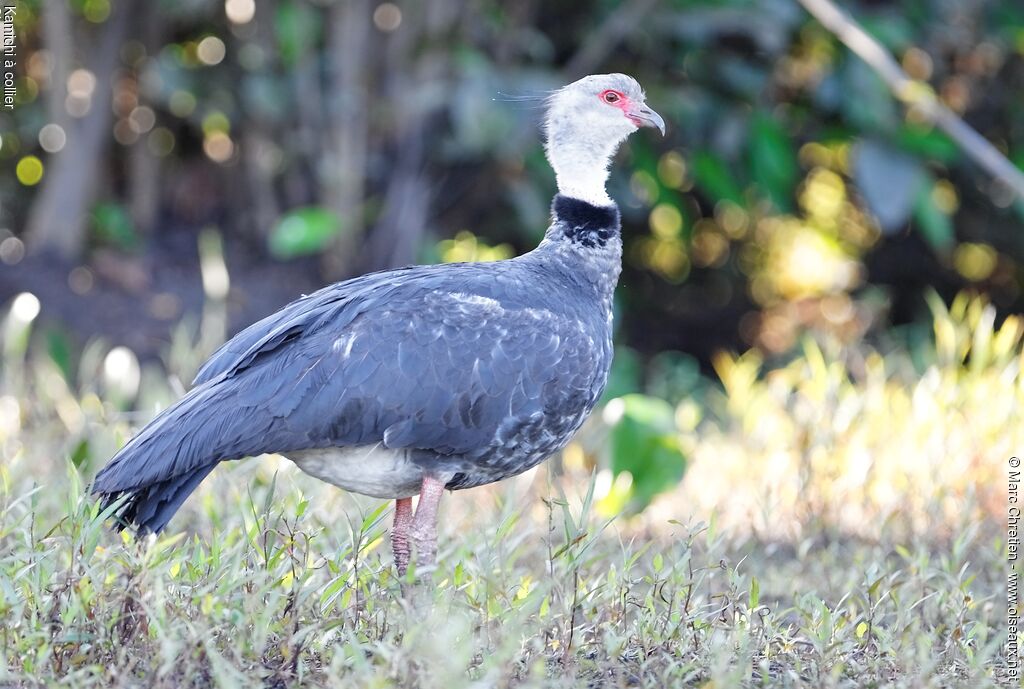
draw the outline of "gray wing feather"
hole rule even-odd
[[[468,459],[492,453],[496,443],[544,443],[557,428],[528,433],[543,415],[592,405],[599,395],[610,353],[583,318],[556,306],[559,297],[549,286],[525,284],[521,276],[492,266],[423,267],[403,274],[381,273],[320,290],[245,330],[219,350],[196,376],[197,386],[133,438],[97,477],[94,490],[107,494],[138,489],[176,477],[193,476],[219,461],[270,452],[376,443]],[[579,425],[576,416],[565,423]]]
[[[346,316],[353,317],[359,312],[358,303],[360,298],[401,278],[404,272],[424,267],[411,266],[406,268],[372,273],[341,283],[333,284],[289,304],[280,310],[246,328],[220,347],[200,369],[192,383],[196,386],[209,381],[220,375],[242,369],[261,353],[267,353],[294,337],[313,330],[326,319]],[[331,323],[332,327],[342,328],[348,323],[343,319]],[[354,302],[358,305],[355,310],[344,308]]]

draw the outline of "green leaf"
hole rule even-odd
[[[656,494],[674,488],[682,478],[686,467],[686,459],[681,450],[674,422],[674,408],[663,400],[640,394],[632,394],[610,401],[609,414],[618,415],[611,430],[611,468],[616,475],[627,472],[632,476],[631,497],[636,507],[645,507]]]
[[[334,604],[342,590],[344,589],[348,581],[347,574],[342,576],[338,576],[327,585],[322,592],[320,598],[320,609],[323,614],[329,614],[335,608]]]
[[[88,459],[90,451],[88,439],[81,439],[72,451],[70,455],[70,460],[75,467],[80,467]]]
[[[760,595],[759,586],[759,582],[756,577],[752,577],[749,591],[748,610],[755,610],[759,605]]]
[[[758,113],[752,122],[750,136],[750,163],[756,183],[765,190],[776,208],[783,211],[791,209],[794,190],[798,180],[799,170],[796,153],[788,135],[780,123],[766,113]]]
[[[938,208],[934,202],[932,194],[934,184],[927,184],[919,191],[914,206],[914,217],[917,229],[932,248],[939,253],[946,253],[951,249],[954,243],[954,230],[951,217]]]
[[[696,184],[710,197],[716,202],[723,199],[729,200],[741,206],[745,206],[742,192],[740,187],[733,177],[725,162],[713,153],[705,151],[696,153],[693,159],[693,171]]]
[[[383,502],[368,514],[366,516],[363,520],[360,527],[360,532],[367,535],[380,521],[390,506],[390,502]]]
[[[315,254],[323,250],[342,228],[341,219],[333,212],[325,208],[312,206],[295,210],[285,214],[271,232],[269,239],[269,249],[272,255],[280,259],[291,259],[299,256]]]
[[[878,591],[880,586],[885,579],[884,575],[877,578],[873,583],[869,584],[868,591],[868,595],[874,598]]]

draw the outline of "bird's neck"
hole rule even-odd
[[[550,266],[555,266],[580,289],[591,290],[610,314],[613,293],[621,270],[622,249],[619,210],[605,190],[610,160],[622,139],[618,134],[583,125],[577,120],[551,113],[547,125],[547,156],[556,174],[559,192],[552,204],[552,222],[542,243],[534,253]]]
[[[595,171],[591,170],[581,174],[556,174],[557,178],[559,194],[565,197],[578,200],[594,206],[608,206],[614,204],[607,193],[605,186],[607,175],[607,170]]]
[[[548,231],[548,238],[554,241],[565,241],[578,245],[582,249],[603,249],[610,243],[620,243],[620,214],[617,206],[609,199],[606,204],[598,205],[559,193],[552,202],[552,224]]]
[[[594,206],[609,206],[613,204],[605,189],[610,161],[620,142],[605,140],[578,132],[560,136],[561,132],[551,132],[547,148],[548,158],[555,172],[559,193],[563,196],[579,200]]]
[[[622,248],[619,210],[614,203],[595,205],[577,198],[558,194],[552,204],[552,221],[541,244],[529,256],[560,273],[577,288],[592,293],[610,314],[613,294],[621,269]]]

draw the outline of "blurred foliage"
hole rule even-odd
[[[687,350],[706,363],[717,349],[755,345],[771,355],[788,351],[808,328],[859,336],[892,318],[900,322],[926,317],[921,294],[930,284],[948,298],[968,284],[988,293],[1002,311],[1019,309],[1024,205],[975,169],[947,137],[900,107],[875,74],[789,0],[677,0],[647,3],[479,3],[465,13],[451,0],[421,5],[290,1],[265,6],[248,0],[165,2],[129,15],[114,74],[94,73],[103,39],[113,39],[123,1],[54,3],[21,0],[16,18],[20,42],[18,109],[0,116],[0,259],[20,262],[32,225],[29,215],[61,156],[69,156],[91,117],[109,109],[110,121],[96,145],[89,247],[161,250],[160,233],[215,224],[229,234],[229,246],[248,246],[279,260],[322,253],[324,279],[417,260],[488,260],[529,249],[542,231],[553,184],[541,154],[534,104],[515,101],[565,83],[573,69],[631,72],[671,125],[664,141],[634,136],[613,172],[612,191],[624,209],[627,270],[622,289],[623,339],[648,359],[662,350]],[[1015,161],[1024,158],[1024,7],[1005,0],[966,5],[938,0],[844,4],[903,66]],[[47,10],[70,24],[72,45],[51,45],[43,26]],[[105,80],[112,80],[111,104],[94,102]]]
[[[1024,398],[1024,318],[1012,315],[997,325],[995,308],[986,298],[962,292],[948,307],[933,291],[926,297],[933,315],[930,334],[902,333],[878,349],[867,345],[845,346],[833,337],[806,337],[788,360],[769,365],[756,349],[740,355],[721,353],[714,359],[715,380],[701,374],[689,356],[664,354],[657,360],[652,377],[636,384],[644,392],[609,398],[600,417],[563,454],[568,466],[598,468],[597,506],[605,514],[642,510],[684,480],[696,488],[693,500],[708,512],[717,511],[732,528],[762,528],[764,533],[800,535],[825,523],[870,537],[880,514],[899,513],[917,528],[928,528],[954,520],[972,501],[978,501],[978,518],[1000,514],[1005,467],[995,458],[1014,456],[1024,439],[1019,420]],[[761,508],[732,499],[732,486],[756,480]],[[674,509],[664,502],[667,516]]]
[[[471,232],[463,230],[457,233],[454,238],[440,241],[436,246],[437,252],[443,262],[473,262],[501,260],[511,258],[514,254],[514,249],[508,244],[489,245]]]
[[[94,208],[92,215],[92,224],[93,234],[97,242],[114,246],[123,250],[134,250],[138,244],[138,237],[130,217],[123,206],[116,203],[99,203]]]
[[[280,259],[289,259],[304,255],[315,254],[323,251],[329,242],[341,229],[341,222],[335,213],[327,209],[311,207],[291,211],[284,215],[271,232],[268,245],[271,255]]]
[[[673,488],[683,478],[686,460],[681,451],[675,425],[673,407],[667,401],[636,393],[613,399],[604,409],[604,420],[611,427],[608,448],[610,455],[610,469],[617,479],[605,498],[604,509],[613,514],[619,513],[630,501],[634,508],[646,506],[657,494]]]

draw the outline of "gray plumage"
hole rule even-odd
[[[385,475],[363,493],[399,498],[416,493],[422,475],[440,476],[450,490],[473,487],[522,473],[564,446],[583,423],[604,390],[612,358],[612,295],[620,272],[621,254],[618,213],[614,206],[558,196],[553,206],[553,220],[541,245],[525,255],[506,261],[411,267],[371,274],[330,286],[294,302],[236,335],[202,367],[191,391],[140,431],[97,476],[92,487],[109,504],[126,494],[119,516],[122,524],[159,532],[198,483],[220,462],[271,452],[330,464],[329,448],[370,448],[389,451],[403,471]],[[366,461],[390,462],[368,453]]]
[[[452,474],[449,489],[474,487],[525,471],[565,445],[602,394],[611,360],[611,295],[618,276],[621,244],[617,236],[600,247],[586,247],[566,237],[564,225],[555,221],[540,247],[518,258],[491,263],[420,266],[372,274],[324,288],[246,329],[226,344],[202,368],[191,391],[137,434],[96,478],[93,489],[114,499],[124,492],[140,493],[123,515],[126,521],[152,531],[159,530],[196,485],[218,462],[271,452],[284,454],[314,448],[372,445],[413,450],[413,460],[428,470]]]

